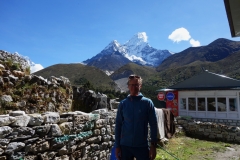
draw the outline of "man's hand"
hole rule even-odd
[[[156,156],[156,146],[153,146],[151,145],[149,153],[149,156],[150,160],[154,160]]]
[[[115,149],[115,156],[117,159],[118,160],[122,159],[121,158],[121,148],[119,147]]]

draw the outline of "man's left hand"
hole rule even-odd
[[[153,146],[151,145],[149,153],[149,156],[150,160],[154,160],[156,156],[156,146]]]

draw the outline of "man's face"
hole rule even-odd
[[[128,83],[128,88],[130,92],[130,95],[133,96],[137,96],[140,91],[141,87],[141,84],[140,84],[138,79],[134,78],[132,79],[130,79]]]

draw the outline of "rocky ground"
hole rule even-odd
[[[128,87],[127,84],[128,78],[122,78],[115,81],[115,82],[118,86],[120,88],[121,92],[125,92],[128,91]]]
[[[216,160],[240,160],[240,145],[234,144],[236,145],[232,145],[231,147],[226,147],[226,151],[222,153],[217,152],[216,155],[217,156],[213,158]]]

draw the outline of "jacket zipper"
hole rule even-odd
[[[133,133],[132,146],[134,146],[134,142],[135,128],[135,122],[134,124],[135,120],[135,104],[134,106],[135,101],[133,99],[132,103],[133,105]]]

